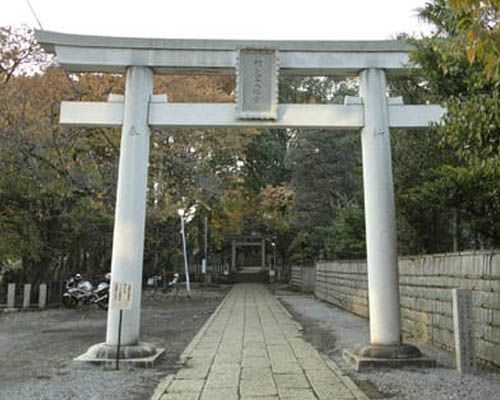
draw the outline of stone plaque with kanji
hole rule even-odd
[[[239,119],[277,119],[278,88],[278,55],[276,50],[272,49],[241,49],[238,51],[237,74],[237,114]]]

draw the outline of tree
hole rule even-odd
[[[493,76],[488,75],[483,58],[479,55],[470,63],[466,48],[466,37],[461,33],[463,12],[458,12],[446,1],[437,1],[427,4],[420,14],[436,27],[433,36],[417,40],[411,40],[415,47],[410,59],[420,66],[407,77],[389,80],[392,95],[403,95],[409,103],[439,102],[446,106],[448,111],[442,123],[423,133],[409,130],[392,133],[393,155],[400,252],[406,253],[447,251],[498,245],[498,179],[500,175],[498,160],[499,131],[498,80]]]
[[[448,0],[445,4],[450,6],[459,16],[457,30],[462,37],[464,36],[467,47],[467,57],[469,62],[473,64],[477,57],[483,60],[485,73],[488,78],[500,79],[500,2],[497,0]]]
[[[298,133],[291,144],[288,158],[292,171],[292,185],[295,191],[292,224],[300,233],[292,243],[297,258],[303,261],[316,259],[325,249],[325,242],[337,241],[337,237],[329,237],[335,233],[331,228],[341,213],[341,208],[361,199],[361,158],[359,138],[356,134],[349,132],[342,133],[325,130],[309,130]],[[362,241],[362,237],[357,236],[350,239]],[[329,257],[337,257],[337,253],[328,253]],[[330,251],[335,247],[329,246]]]
[[[17,73],[21,73],[32,72],[44,67],[50,62],[50,58],[42,52],[33,35],[31,30],[24,28],[15,28],[7,26],[0,27],[0,80],[2,84],[6,84]]]

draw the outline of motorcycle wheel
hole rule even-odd
[[[62,303],[64,307],[69,308],[75,308],[77,305],[77,301],[73,296],[69,295],[63,295],[62,299]]]
[[[102,310],[107,310],[108,308],[109,302],[108,298],[102,300],[98,302],[97,303],[98,307]]]

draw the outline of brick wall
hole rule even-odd
[[[413,341],[429,344],[450,351],[454,351],[453,321],[452,312],[452,288],[472,289],[474,304],[474,322],[476,341],[476,353],[479,362],[500,368],[500,251],[496,251],[464,252],[460,253],[405,257],[399,259],[400,286],[402,327],[404,337]],[[317,297],[363,317],[368,317],[367,276],[365,261],[321,261],[316,264],[316,281],[314,293]]]

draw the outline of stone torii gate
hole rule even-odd
[[[237,271],[238,265],[237,258],[238,260],[237,253],[238,247],[255,247],[260,248],[260,266],[261,270],[265,270],[266,266],[266,237],[238,236],[230,239],[231,245],[231,271],[233,272]]]
[[[55,54],[61,66],[68,72],[98,72],[121,73],[126,75],[124,96],[111,96],[108,102],[62,102],[60,123],[67,126],[104,127],[121,127],[121,141],[111,273],[113,281],[129,281],[134,285],[132,309],[124,312],[122,338],[127,358],[154,357],[155,348],[139,342],[140,310],[147,174],[150,128],[195,127],[317,128],[361,131],[366,228],[371,343],[346,353],[347,357],[359,366],[366,364],[398,365],[402,361],[406,364],[429,364],[415,347],[403,344],[401,338],[395,211],[389,128],[425,128],[433,121],[439,121],[444,111],[439,105],[403,105],[401,98],[387,98],[386,74],[404,73],[410,47],[398,41],[352,41],[334,42],[194,40],[175,40],[82,36],[43,31],[36,31],[37,41],[48,51]],[[237,104],[183,104],[168,103],[165,96],[153,96],[153,73],[164,74],[237,74]],[[346,99],[345,105],[278,104],[278,73],[317,76],[360,76],[360,97]],[[106,343],[91,347],[87,353],[89,359],[113,359],[117,345],[118,310],[108,310]]]

